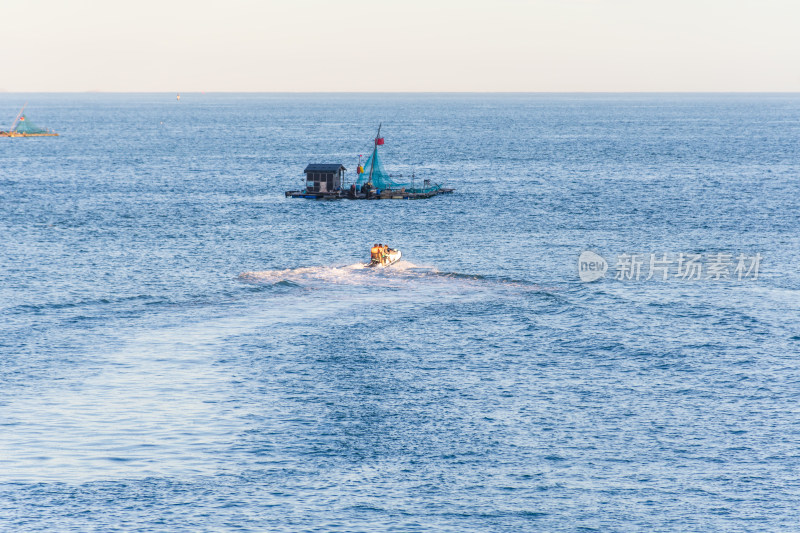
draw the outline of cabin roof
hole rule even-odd
[[[341,169],[342,171],[347,169],[341,164],[310,164],[305,168],[304,173],[313,172],[337,172]]]

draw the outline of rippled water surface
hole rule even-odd
[[[791,531],[800,525],[800,285],[799,260],[800,95],[181,95],[39,95],[0,94],[0,116],[11,118],[26,99],[29,120],[61,132],[58,138],[0,139],[0,531]],[[301,187],[303,166],[311,162],[344,163],[351,178],[359,155],[368,151],[378,122],[383,122],[384,159],[390,171],[455,186],[456,193],[423,201],[327,202],[285,199],[282,191]],[[650,254],[732,254],[729,277],[721,279],[648,278]],[[405,259],[390,269],[362,268],[374,241],[402,249]],[[581,283],[576,260],[587,249],[608,260],[608,272],[599,282]],[[616,280],[621,254],[643,254],[642,278]],[[757,278],[734,273],[739,255],[762,258]]]

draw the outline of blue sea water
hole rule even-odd
[[[58,138],[0,139],[0,531],[800,531],[800,194],[800,95],[661,94],[649,95],[300,95],[168,94],[0,94],[0,115],[10,120],[26,99],[28,119],[61,132]],[[284,190],[301,188],[307,162],[342,162],[352,179],[358,154],[368,153],[378,122],[382,122],[388,170],[453,186],[457,192],[423,201],[329,202],[285,199]],[[404,251],[404,261],[389,269],[361,269],[373,242],[385,242]],[[578,256],[591,249],[609,262],[605,278],[589,284],[579,280]],[[677,270],[679,254],[701,254],[702,279],[683,279]],[[648,275],[651,253],[675,262],[667,280]],[[730,253],[728,278],[707,277],[712,256]],[[642,254],[641,278],[624,279],[623,254]],[[736,272],[739,255],[759,264],[759,273]]]

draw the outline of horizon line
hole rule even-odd
[[[30,91],[20,90],[6,90],[0,89],[0,95],[25,94],[198,94],[202,95],[215,94],[253,94],[298,95],[354,95],[358,94],[371,95],[389,94],[398,95],[542,95],[558,95],[627,94],[631,95],[660,94],[709,94],[744,95],[751,94],[792,95],[796,94],[800,95],[800,90],[631,90],[609,91],[258,91],[244,90],[240,91],[230,90],[213,91],[192,90],[186,91],[152,90],[141,91],[109,90],[34,90]]]

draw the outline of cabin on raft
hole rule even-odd
[[[333,193],[341,190],[341,186],[343,181],[343,176],[346,169],[342,164],[309,164],[304,171],[306,178],[306,191],[313,193]]]

